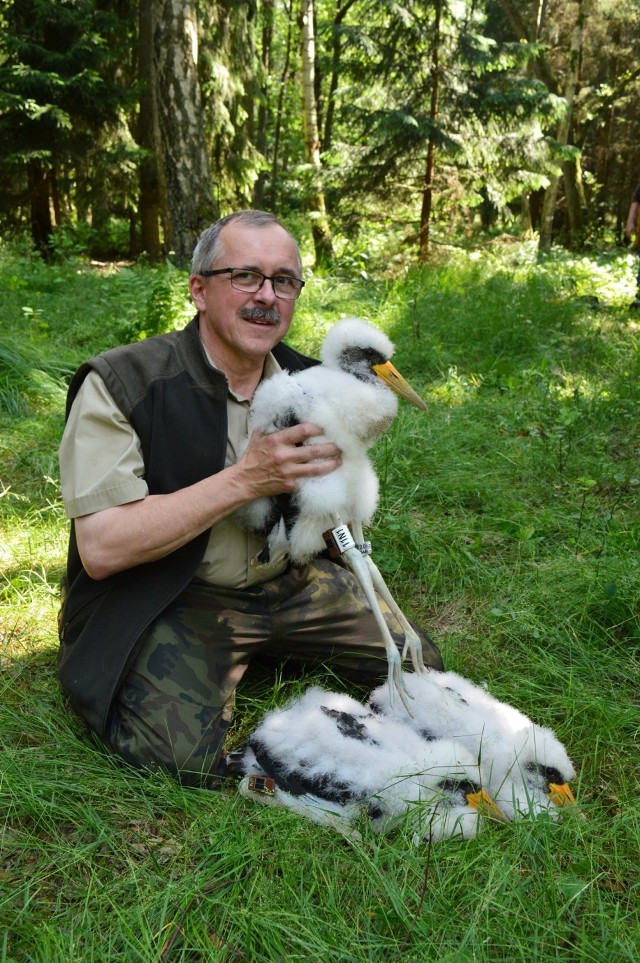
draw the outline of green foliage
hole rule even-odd
[[[22,223],[29,206],[34,232],[34,242],[45,252],[51,231],[50,215],[46,209],[51,195],[73,192],[75,202],[86,207],[86,199],[82,195],[91,159],[100,154],[107,161],[103,132],[118,125],[120,109],[132,100],[131,91],[121,83],[116,83],[111,68],[126,29],[116,13],[107,12],[94,0],[22,0],[9,4],[11,30],[3,34],[0,64],[0,133],[2,146],[0,150],[1,218],[6,227]],[[68,171],[72,172],[73,185],[64,182]],[[48,180],[52,175],[58,179],[54,191]]]
[[[264,106],[264,92],[260,89],[261,71],[253,18],[253,3],[233,3],[203,4],[201,50],[199,67],[204,105],[204,120],[213,167],[215,171],[216,197],[223,212],[238,207],[250,207],[254,184],[266,161],[261,152],[264,148],[252,135],[253,107]]]
[[[461,205],[477,208],[487,197],[496,210],[505,211],[507,203],[522,193],[539,187],[549,169],[549,151],[542,125],[554,119],[565,104],[538,81],[522,75],[537,49],[535,45],[516,43],[486,35],[489,28],[484,5],[465,5],[464,17],[458,4],[441,3],[440,36],[435,35],[436,4],[393,4],[378,14],[368,5],[369,17],[360,29],[367,39],[365,47],[360,36],[345,46],[342,66],[352,85],[345,85],[337,110],[341,122],[349,125],[350,133],[326,158],[330,173],[335,175],[336,195],[329,195],[350,234],[362,213],[362,205],[374,201],[377,209],[392,199],[397,214],[399,205],[406,209],[408,220],[417,220],[424,184],[428,142],[438,149],[433,185],[435,201],[432,218],[450,229],[452,211]],[[439,84],[437,104],[432,97],[435,82]]]
[[[119,327],[120,335],[125,342],[137,340],[163,333],[183,327],[195,312],[190,300],[187,285],[188,274],[169,262],[157,269],[148,272],[147,302],[145,312],[138,314],[128,322]]]
[[[32,410],[34,404],[41,406],[58,403],[65,394],[64,377],[71,372],[63,365],[53,365],[40,356],[36,350],[13,339],[0,337],[0,412],[12,415],[24,414]]]
[[[283,810],[261,808],[239,796],[233,780],[217,793],[181,788],[162,775],[134,772],[99,748],[60,698],[55,676],[57,583],[64,566],[66,531],[57,489],[56,447],[62,425],[62,393],[32,394],[33,371],[59,377],[69,364],[110,345],[127,324],[134,335],[179,324],[186,274],[147,266],[108,270],[78,262],[48,266],[14,251],[0,252],[2,358],[23,402],[0,422],[1,578],[0,804],[3,815],[0,958],[9,961],[224,960],[449,961],[453,963],[591,963],[601,960],[635,963],[639,938],[637,856],[640,839],[636,788],[640,560],[637,552],[640,431],[637,416],[640,361],[637,320],[624,310],[635,278],[628,256],[537,259],[532,245],[489,244],[481,251],[450,250],[446,261],[383,280],[389,257],[374,234],[364,262],[360,248],[344,252],[343,276],[311,277],[297,308],[291,341],[314,354],[328,325],[345,313],[368,317],[394,337],[396,364],[428,401],[426,414],[403,405],[390,431],[374,450],[383,496],[372,536],[375,557],[407,612],[430,630],[449,665],[556,730],[576,763],[579,810],[555,823],[542,819],[486,828],[475,840],[414,847],[408,829],[377,838],[363,818],[359,838],[345,839]],[[312,681],[339,686],[327,672],[296,680],[256,670],[240,686],[232,740],[239,745],[263,713]]]
[[[563,161],[581,163],[585,196],[577,216],[586,223],[569,230],[562,224],[567,200],[560,192],[555,237],[590,244],[619,238],[636,176],[638,75],[639,9],[636,0],[601,0],[591,8],[581,54],[581,87],[572,109],[572,130],[568,146],[554,142],[558,119],[567,106],[561,94],[576,6],[552,0],[542,6],[537,22],[531,3],[520,10],[530,42],[516,35],[500,0],[461,0],[386,2],[316,0],[316,105],[321,134],[322,180],[332,230],[356,239],[364,223],[383,217],[415,252],[429,144],[436,148],[431,219],[436,234],[475,233],[496,223],[513,230],[521,197],[544,189]],[[138,9],[130,0],[109,4],[95,0],[4,0],[0,13],[0,220],[4,233],[31,228],[34,243],[44,256],[90,255],[102,259],[138,256],[141,215],[140,165],[151,153],[139,147]],[[222,213],[252,205],[295,217],[307,210],[310,194],[318,188],[305,157],[303,116],[300,105],[299,25],[295,4],[242,2],[199,4],[198,70],[202,95],[202,124],[212,170],[212,192]],[[436,43],[435,18],[440,10],[440,31]]]
[[[114,260],[128,252],[130,240],[128,223],[117,217],[111,216],[102,220],[94,226],[86,222],[66,222],[55,229],[49,240],[50,260],[62,261],[69,259],[85,257],[88,253]]]

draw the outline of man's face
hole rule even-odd
[[[292,319],[295,302],[276,297],[270,281],[265,281],[260,290],[254,293],[247,293],[232,288],[228,274],[205,278],[196,275],[191,277],[190,286],[192,297],[200,313],[201,338],[217,363],[222,367],[251,359],[262,360],[286,334]],[[269,276],[280,274],[299,277],[299,263],[296,245],[284,229],[277,224],[258,228],[250,225],[232,222],[223,229],[221,236],[223,254],[210,268],[241,268],[258,271]]]

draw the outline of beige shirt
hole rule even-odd
[[[116,405],[103,380],[94,370],[85,379],[73,404],[62,439],[59,453],[63,502],[67,517],[74,518],[138,500],[148,495],[140,440],[133,428]],[[282,573],[288,564],[282,555],[266,566],[256,565],[254,560],[265,544],[265,539],[246,533],[232,514],[212,527],[207,548],[196,576],[223,587],[243,588],[264,582]],[[228,433],[225,468],[237,460],[239,448],[248,431],[249,400],[230,392],[227,399]],[[265,362],[264,378],[282,369],[270,353]]]

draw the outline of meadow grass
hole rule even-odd
[[[366,316],[387,330],[397,344],[396,362],[429,403],[427,415],[405,408],[374,454],[383,492],[373,539],[375,557],[406,611],[429,629],[452,667],[556,730],[576,763],[579,809],[556,823],[544,818],[485,828],[475,840],[415,847],[408,829],[377,837],[363,818],[358,839],[346,839],[285,811],[259,807],[239,796],[232,780],[219,792],[182,788],[163,775],[140,775],[106,754],[62,703],[55,676],[57,587],[64,565],[66,526],[59,500],[56,450],[62,426],[65,382],[76,363],[110,345],[179,325],[190,315],[183,274],[172,269],[92,266],[80,262],[47,267],[24,255],[1,251],[0,380],[0,510],[2,517],[0,604],[0,816],[0,960],[21,963],[140,961],[480,961],[633,961],[638,958],[638,644],[640,640],[640,429],[638,418],[640,324],[625,308],[633,289],[632,266],[626,255],[575,259],[559,253],[541,262],[523,243],[473,252],[449,251],[439,264],[378,283],[319,277],[306,287],[290,341],[314,354],[328,325],[345,313]],[[254,671],[240,687],[233,741],[239,744],[266,710],[316,680],[334,689],[342,684],[325,672],[298,679]]]

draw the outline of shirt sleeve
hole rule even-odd
[[[91,371],[84,381],[72,406],[59,449],[62,497],[67,517],[74,518],[141,499],[148,495],[148,489],[144,476],[144,462],[139,438],[112,398],[102,379],[95,371]]]

